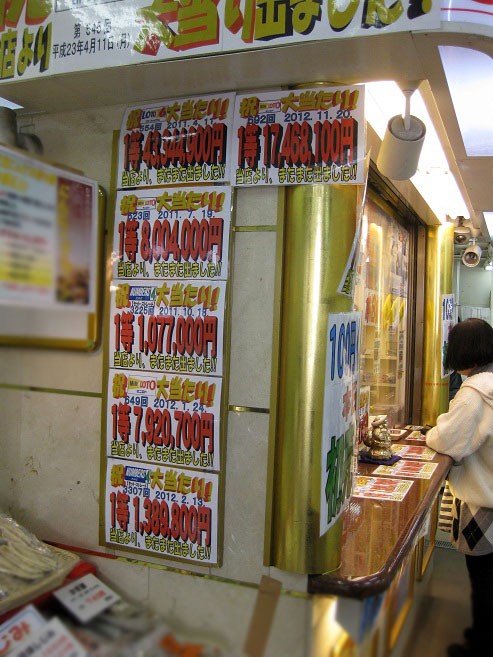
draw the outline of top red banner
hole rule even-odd
[[[440,27],[440,3],[436,0],[398,0],[389,6],[382,0],[353,0],[347,3],[339,3],[334,0],[297,0],[287,3],[275,0],[55,0],[28,0],[24,2],[3,3],[0,30],[2,45],[0,59],[0,82],[132,64],[219,53],[256,49],[303,42],[398,32],[436,29]]]

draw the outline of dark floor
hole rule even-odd
[[[464,557],[455,550],[449,547],[436,547],[434,553],[433,571],[430,581],[421,601],[407,645],[402,657],[446,657],[446,649],[449,644],[463,641],[462,635],[463,629],[470,624],[470,617],[469,582]]]

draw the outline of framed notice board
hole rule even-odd
[[[101,265],[105,204],[105,194],[95,181],[14,148],[0,146],[0,345],[48,347],[90,351],[95,349],[100,341]]]

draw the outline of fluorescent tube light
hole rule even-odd
[[[491,109],[493,105],[493,59],[487,54],[468,48],[452,46],[439,46],[439,51],[466,152],[468,156],[493,156],[493,125],[491,119]]]

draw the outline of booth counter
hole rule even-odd
[[[314,595],[313,613],[314,627],[319,629],[312,654],[326,654],[330,656],[379,657],[400,655],[407,641],[412,618],[419,607],[419,600],[430,574],[437,526],[439,494],[451,465],[451,458],[437,453],[420,468],[426,461],[405,460],[406,465],[411,463],[415,471],[432,472],[428,478],[405,478],[400,481],[412,483],[401,501],[369,497],[371,490],[363,497],[353,495],[348,502],[343,519],[342,560],[340,567],[333,572],[308,576],[308,592]],[[380,477],[379,465],[359,462],[355,486]],[[325,644],[322,619],[335,614],[342,629],[337,642],[332,638]],[[393,445],[394,451],[417,447],[415,441],[403,439]],[[389,469],[397,468],[400,461]],[[387,474],[384,479],[391,482]]]

